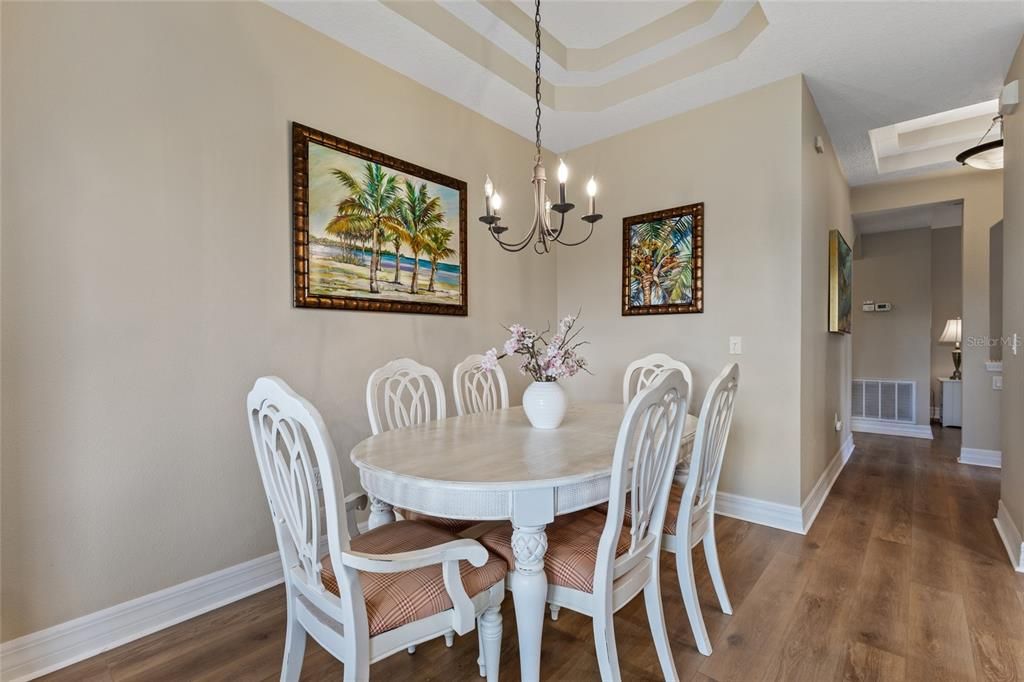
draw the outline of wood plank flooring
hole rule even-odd
[[[720,613],[702,556],[696,560],[698,585],[714,654],[704,658],[696,650],[682,606],[672,558],[666,555],[662,568],[666,618],[680,679],[693,681],[802,680],[1024,680],[1024,575],[1014,573],[993,526],[999,491],[999,471],[958,464],[959,430],[937,429],[935,442],[858,434],[856,450],[809,533],[801,536],[722,517],[717,524],[721,561],[735,611],[732,617]],[[283,590],[280,586],[44,677],[51,681],[277,680],[282,653],[284,625]],[[414,655],[398,654],[371,666],[371,676],[381,680],[477,680],[475,633],[446,648],[441,640],[421,645]],[[598,680],[590,620],[563,609],[558,622],[546,621],[542,652],[543,678],[554,680]],[[661,679],[641,598],[616,614],[615,623],[623,680]],[[512,599],[506,598],[501,676],[507,681],[520,678]],[[302,680],[340,679],[341,665],[310,640]]]

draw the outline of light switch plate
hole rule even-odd
[[[996,375],[992,377],[992,386],[993,390],[1003,390],[1003,379],[1002,375]]]
[[[736,336],[731,336],[729,339],[729,355],[738,355],[742,354],[742,337]]]

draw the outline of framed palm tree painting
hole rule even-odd
[[[829,235],[829,331],[835,333],[851,333],[852,295],[852,251],[839,230],[831,229]]]
[[[674,208],[623,218],[622,315],[632,315],[687,313],[699,313],[703,311],[703,202]]]
[[[293,122],[292,126],[294,306],[305,307],[457,315],[467,316],[467,183]]]

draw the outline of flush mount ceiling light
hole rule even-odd
[[[593,232],[594,224],[604,217],[596,212],[597,184],[592,176],[585,186],[589,198],[588,212],[581,219],[589,224],[589,230],[583,238],[576,241],[566,241],[562,239],[566,213],[576,207],[566,199],[566,182],[568,178],[568,167],[560,159],[558,171],[559,191],[558,203],[552,203],[546,196],[546,174],[542,159],[541,122],[541,27],[540,0],[536,0],[535,5],[535,132],[536,155],[532,182],[534,186],[534,215],[532,227],[522,240],[510,242],[502,241],[501,234],[509,229],[500,223],[501,217],[502,199],[488,176],[484,182],[485,214],[478,219],[488,226],[488,230],[496,242],[507,251],[517,252],[523,250],[532,242],[535,252],[539,254],[548,253],[552,244],[557,243],[567,246],[575,246],[587,241]],[[552,209],[559,214],[559,226],[554,227],[551,220]]]
[[[1002,169],[1004,162],[1004,143],[1002,133],[1002,114],[994,117],[989,128],[976,145],[962,152],[955,157],[957,162],[979,169],[985,170]],[[991,140],[985,143],[985,139],[998,123],[1000,130],[999,139]]]

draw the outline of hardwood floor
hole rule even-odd
[[[730,618],[720,613],[702,557],[698,558],[698,585],[714,654],[706,658],[697,653],[682,606],[672,558],[665,555],[662,568],[665,610],[678,671],[682,680],[1024,680],[1024,575],[1014,573],[992,523],[999,492],[999,471],[957,464],[960,431],[937,429],[937,440],[929,441],[857,434],[856,450],[809,533],[804,537],[727,518],[718,520],[719,552],[735,612]],[[280,586],[49,675],[46,680],[276,680],[279,674],[284,634],[283,590]],[[421,645],[414,655],[399,654],[373,665],[370,673],[379,680],[478,680],[476,634],[469,634],[448,650],[441,640]],[[545,621],[542,676],[553,681],[599,679],[589,620],[563,609],[558,622]],[[623,680],[661,679],[641,598],[616,614],[615,623]],[[302,680],[340,679],[341,665],[310,640]],[[501,676],[515,681],[519,674],[512,599],[506,598]]]

